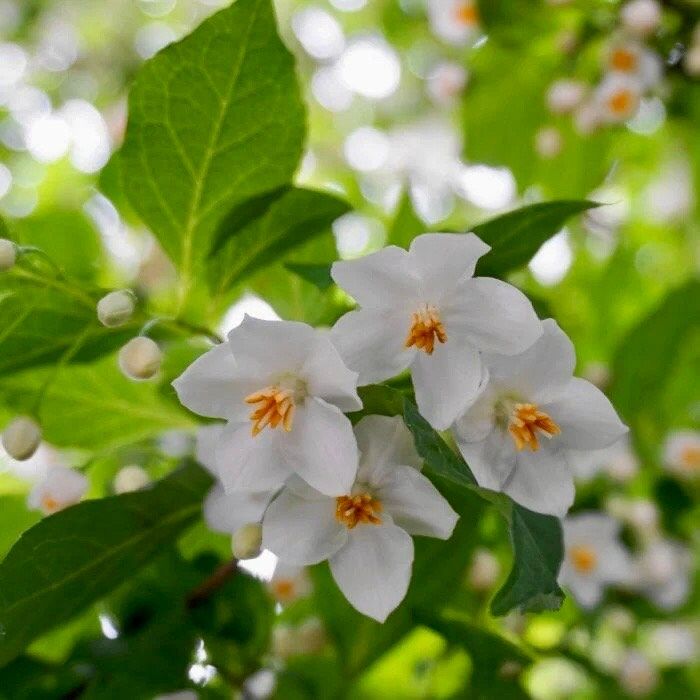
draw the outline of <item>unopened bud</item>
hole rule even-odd
[[[288,625],[279,625],[274,628],[272,634],[272,649],[273,655],[285,660],[297,653],[298,637],[296,630]]]
[[[2,435],[2,445],[9,456],[20,461],[29,459],[36,451],[41,441],[41,430],[38,424],[31,418],[25,416],[21,416],[12,420],[6,427]]]
[[[646,37],[653,33],[660,25],[662,16],[661,7],[657,0],[631,0],[621,9],[621,18],[624,28],[639,37]]]
[[[260,524],[256,523],[249,523],[236,530],[232,537],[232,548],[234,556],[238,559],[251,559],[257,557],[260,553],[262,538],[262,528]]]
[[[133,314],[135,306],[135,297],[129,290],[120,290],[111,292],[100,299],[97,304],[97,315],[99,320],[104,326],[111,327],[117,327],[123,325],[130,319]]]
[[[113,489],[116,494],[122,494],[140,490],[150,483],[150,478],[147,472],[139,466],[135,465],[131,465],[123,468],[117,473],[113,483]]]
[[[635,631],[636,625],[635,619],[632,613],[625,608],[620,606],[616,606],[608,611],[605,616],[605,619],[610,628],[622,635],[628,635]]]
[[[538,155],[544,159],[551,159],[559,155],[562,149],[563,143],[561,132],[556,127],[544,127],[536,132],[535,143],[535,147]]]
[[[119,350],[118,363],[123,374],[134,380],[146,380],[155,376],[159,371],[162,359],[162,352],[154,341],[144,336],[137,336],[128,342]]]
[[[546,98],[547,104],[550,111],[555,114],[561,114],[573,111],[577,107],[581,104],[586,94],[586,86],[580,81],[565,79],[555,81],[551,86],[547,93]]]
[[[500,574],[500,565],[496,557],[489,551],[485,549],[477,549],[474,554],[468,574],[468,582],[472,589],[476,591],[488,591],[492,589],[496,583]]]
[[[691,77],[700,77],[700,43],[690,47],[685,56],[683,62],[683,66],[686,73]]]
[[[15,244],[10,240],[2,238],[0,241],[0,271],[5,271],[11,269],[16,263],[17,252]]]
[[[656,687],[659,681],[658,673],[647,658],[640,653],[633,650],[629,652],[623,661],[620,669],[619,680],[621,686],[631,697],[643,697],[649,695]]]
[[[324,625],[320,619],[316,617],[308,618],[297,630],[299,653],[316,654],[323,650],[327,642],[327,637]]]

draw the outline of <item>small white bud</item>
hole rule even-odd
[[[298,635],[295,629],[288,625],[278,625],[273,629],[272,636],[272,649],[273,655],[282,659],[286,659],[298,653]]]
[[[311,617],[298,627],[297,633],[299,653],[316,654],[323,650],[327,642],[327,637],[324,625],[320,619],[316,617]]]
[[[623,26],[630,32],[641,38],[646,37],[653,33],[660,25],[662,16],[661,7],[657,0],[631,0],[621,9],[621,18]]]
[[[123,325],[130,319],[133,314],[135,306],[135,297],[129,290],[117,290],[109,293],[100,299],[97,304],[97,315],[99,320],[104,326],[111,327],[117,327]]]
[[[535,138],[535,147],[538,155],[544,159],[551,159],[560,154],[563,146],[563,141],[561,133],[556,127],[544,127],[537,131]]]
[[[586,94],[586,85],[578,80],[562,79],[554,82],[548,90],[546,97],[546,102],[550,111],[555,114],[562,114],[573,111],[576,107],[580,105]]]
[[[586,136],[591,134],[597,130],[602,124],[604,120],[604,116],[599,106],[595,101],[591,100],[583,103],[576,109],[573,116],[574,126],[578,134],[582,136]]]
[[[700,43],[698,43],[690,47],[685,56],[683,62],[683,66],[686,73],[691,77],[700,77]]]
[[[16,264],[17,250],[15,244],[11,241],[7,239],[1,238],[0,241],[0,271],[5,271],[10,269]]]
[[[610,609],[605,615],[605,620],[612,630],[622,635],[628,635],[633,633],[636,628],[636,622],[632,613],[622,606],[617,606]]]
[[[147,472],[139,466],[135,465],[131,465],[122,468],[115,477],[113,484],[113,489],[116,494],[122,494],[140,490],[150,483],[150,478]]]
[[[623,661],[620,669],[619,680],[621,686],[631,697],[643,697],[648,695],[657,687],[659,679],[658,673],[646,657],[637,651],[631,650],[627,655]]]
[[[17,460],[23,461],[29,459],[36,451],[41,441],[41,430],[38,424],[31,418],[25,416],[21,416],[12,420],[6,427],[2,435],[2,445],[9,456]]]
[[[262,526],[258,523],[249,523],[236,530],[232,537],[232,549],[234,556],[238,559],[251,559],[257,557],[260,553],[262,538]]]
[[[118,356],[118,364],[123,374],[132,380],[146,380],[155,376],[159,371],[162,359],[162,352],[154,341],[144,336],[137,336],[125,344],[120,350]]]
[[[475,550],[471,564],[468,573],[468,582],[473,590],[484,592],[492,589],[500,576],[501,568],[497,558],[488,550],[483,548],[479,548]]]

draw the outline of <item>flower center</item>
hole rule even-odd
[[[694,446],[686,446],[682,451],[680,457],[680,461],[684,469],[691,471],[696,471],[700,470],[700,447]]]
[[[573,566],[579,573],[586,574],[590,573],[596,567],[598,558],[596,553],[593,548],[583,545],[579,545],[572,548],[570,552],[570,558]]]
[[[262,390],[251,394],[244,399],[246,403],[257,406],[251,413],[249,417],[253,423],[252,428],[253,438],[257,435],[268,425],[272,428],[282,425],[286,432],[291,432],[295,408],[294,395],[291,390],[282,388],[278,385],[273,385]]]
[[[613,94],[608,101],[609,107],[613,114],[618,115],[623,115],[629,113],[631,110],[635,101],[634,95],[630,90],[622,89]]]
[[[60,505],[59,501],[54,498],[50,495],[46,495],[42,498],[41,502],[43,510],[48,514],[52,514],[56,512],[60,509]]]
[[[405,347],[409,348],[414,346],[430,355],[434,350],[436,337],[441,344],[447,342],[447,335],[444,326],[441,321],[439,313],[435,306],[426,304],[412,315],[412,323],[405,341]]]
[[[548,415],[537,408],[536,404],[528,403],[515,403],[508,428],[518,451],[527,447],[532,451],[539,450],[537,431],[542,432],[548,439],[562,432],[560,428]]]
[[[475,5],[470,3],[460,3],[455,9],[455,20],[460,24],[467,26],[475,26],[478,22],[478,11]]]
[[[295,582],[291,579],[280,579],[276,581],[273,581],[272,585],[275,596],[276,599],[282,602],[289,602],[294,598],[295,588]]]
[[[346,525],[348,529],[352,529],[360,523],[371,524],[377,525],[381,523],[381,519],[378,514],[382,512],[382,506],[381,501],[372,497],[370,493],[363,493],[361,494],[346,496],[341,496],[336,498],[336,511],[335,516],[338,521]]]
[[[623,72],[633,72],[637,67],[638,60],[637,55],[633,52],[623,48],[613,50],[610,60],[611,66],[616,70]]]

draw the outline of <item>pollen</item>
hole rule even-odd
[[[569,555],[574,569],[580,573],[587,574],[594,570],[597,565],[598,556],[592,547],[584,545],[579,545],[571,548]]]
[[[526,447],[533,451],[539,450],[538,432],[543,433],[548,439],[562,432],[558,426],[549,415],[539,410],[535,404],[529,403],[520,403],[515,404],[508,429],[518,451],[522,450]]]
[[[445,328],[435,307],[427,305],[420,309],[412,315],[412,323],[405,341],[405,347],[409,348],[414,346],[430,355],[434,352],[436,338],[439,343],[444,343],[448,340]]]
[[[352,529],[360,523],[377,525],[381,523],[381,519],[378,514],[382,512],[382,506],[381,501],[373,497],[368,492],[351,496],[341,496],[336,499],[336,519],[340,522],[346,525],[348,529]]]
[[[280,602],[291,602],[295,597],[296,589],[295,582],[291,579],[283,578],[272,582],[272,588],[275,598]]]
[[[612,68],[618,71],[627,73],[635,71],[638,65],[638,57],[634,52],[624,48],[618,48],[611,53],[610,60],[610,64]]]
[[[252,422],[252,434],[254,438],[266,427],[276,428],[281,425],[286,432],[290,432],[292,428],[295,406],[292,393],[277,386],[271,386],[251,394],[245,398],[245,403],[258,406],[249,416]]]
[[[608,105],[612,113],[618,116],[621,116],[630,113],[635,102],[635,97],[631,91],[626,89],[622,89],[612,94],[608,101]]]
[[[700,471],[700,448],[696,446],[686,446],[682,451],[680,457],[680,462],[683,468],[691,472],[695,472]]]
[[[479,19],[477,7],[473,3],[463,2],[458,5],[455,9],[455,18],[458,23],[465,26],[474,26],[478,23]]]
[[[60,508],[60,502],[48,494],[42,498],[41,502],[42,508],[46,513],[51,514],[57,512]]]

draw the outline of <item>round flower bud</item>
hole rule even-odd
[[[38,424],[32,419],[26,416],[22,416],[14,419],[7,425],[2,435],[2,445],[9,456],[17,460],[23,461],[29,459],[36,451],[41,441],[41,430]]]
[[[700,43],[690,47],[685,56],[683,62],[683,66],[686,73],[691,77],[700,77]]]
[[[297,631],[299,650],[300,653],[315,654],[323,650],[327,642],[327,638],[324,625],[320,619],[316,617],[311,617],[298,627]]]
[[[627,694],[633,697],[643,697],[650,694],[657,686],[659,680],[658,673],[647,658],[639,652],[632,650],[627,655],[623,661],[620,669],[619,678],[620,684]]]
[[[162,352],[154,341],[144,336],[137,336],[125,344],[120,350],[118,356],[118,364],[123,374],[132,380],[146,380],[155,376],[159,371],[162,359]]]
[[[561,152],[563,144],[561,133],[556,127],[543,127],[536,133],[535,142],[535,147],[538,155],[544,159],[551,159],[556,157]]]
[[[135,465],[131,465],[122,468],[115,477],[113,484],[113,489],[116,494],[122,494],[140,490],[150,483],[150,478],[147,472],[139,466]]]
[[[278,625],[273,629],[272,636],[272,649],[273,655],[282,659],[286,659],[297,653],[298,637],[296,630],[288,625]]]
[[[104,326],[111,327],[117,327],[123,325],[130,319],[133,314],[135,306],[135,297],[129,290],[118,290],[110,293],[101,298],[97,304],[97,315],[99,320]]]
[[[250,523],[243,526],[234,532],[232,539],[232,548],[234,556],[238,559],[251,559],[257,557],[260,553],[262,538],[262,526],[258,523]]]
[[[0,271],[5,271],[10,269],[15,265],[17,254],[16,246],[12,241],[2,238],[0,241]]]
[[[547,106],[552,113],[557,114],[563,114],[572,111],[581,104],[586,94],[586,85],[578,80],[562,79],[554,82],[548,90],[546,97]]]
[[[621,17],[622,23],[626,30],[639,37],[646,37],[653,33],[660,25],[662,16],[661,7],[657,0],[631,0],[621,9]]]
[[[490,551],[480,548],[475,551],[468,573],[468,582],[471,588],[476,591],[485,592],[491,590],[496,583],[500,574],[500,565],[496,557]]]

